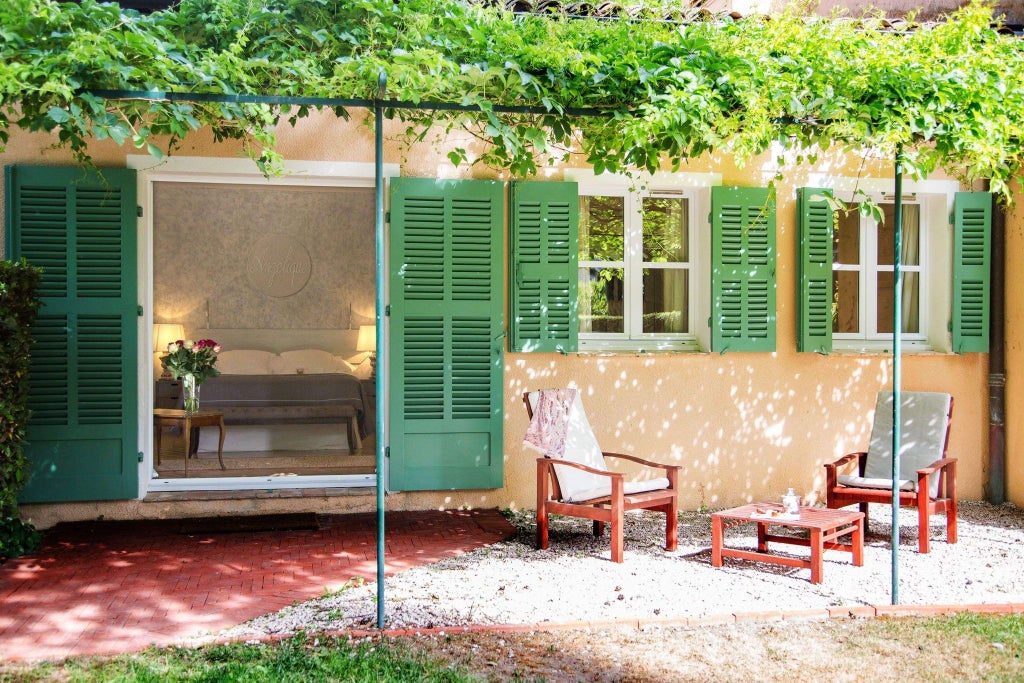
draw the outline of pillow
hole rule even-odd
[[[229,350],[219,353],[215,367],[223,374],[236,375],[248,375],[271,374],[270,364],[274,354],[268,351],[254,350]]]
[[[329,352],[316,349],[304,349],[284,352],[276,357],[271,365],[272,372],[279,374],[297,374],[300,369],[304,374],[317,374],[334,373],[339,371],[335,357]]]
[[[340,356],[335,356],[335,361],[338,371],[342,373],[351,374],[355,373],[356,366],[346,360]]]
[[[364,380],[368,379],[372,376],[373,368],[372,361],[368,358],[353,368],[351,373],[358,379]]]

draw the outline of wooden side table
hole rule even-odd
[[[190,414],[180,409],[162,409],[158,408],[153,410],[154,418],[154,425],[157,434],[156,445],[157,464],[160,465],[162,432],[163,427],[181,427],[184,437],[184,463],[185,477],[188,478],[188,461],[191,454],[191,429],[206,426],[218,426],[219,430],[218,461],[222,470],[226,469],[222,457],[225,432],[223,413],[210,411],[202,411]]]
[[[827,549],[851,552],[853,566],[863,566],[864,513],[838,509],[801,507],[798,519],[790,519],[783,517],[771,518],[766,515],[783,513],[783,506],[772,503],[760,503],[712,513],[712,566],[721,568],[723,556],[811,569],[811,583],[821,583],[823,571],[822,553]],[[751,551],[724,547],[725,529],[744,523],[757,523],[758,551]],[[768,541],[810,547],[810,559],[776,555],[768,551]],[[768,534],[769,525],[778,525],[809,531],[809,539]],[[850,536],[850,544],[836,542],[844,536]]]

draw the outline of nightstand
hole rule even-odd
[[[177,379],[165,378],[161,378],[156,381],[154,400],[154,407],[160,409],[176,409],[183,408],[181,381]]]
[[[367,436],[375,433],[376,427],[376,379],[365,379],[361,381],[366,400],[365,408],[367,428]]]

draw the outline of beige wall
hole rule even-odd
[[[828,357],[795,353],[795,188],[807,184],[812,168],[792,167],[778,186],[778,352],[771,354],[731,354],[683,353],[661,354],[506,354],[505,488],[500,490],[389,495],[388,509],[451,507],[533,507],[535,492],[534,456],[520,447],[527,422],[521,399],[523,390],[571,384],[579,388],[603,449],[628,452],[681,465],[684,507],[718,507],[744,501],[777,498],[789,485],[797,488],[807,501],[820,500],[824,471],[821,464],[845,453],[866,448],[875,393],[891,384],[892,360],[889,355],[834,354]],[[949,451],[960,459],[959,480],[962,497],[980,500],[987,477],[987,355],[906,354],[903,366],[903,388],[948,391],[957,399]],[[373,509],[373,496],[313,497],[301,498],[254,498],[241,501],[197,501],[155,504],[138,502],[25,507],[42,525],[66,518],[191,515],[308,509],[323,511]],[[358,122],[343,123],[326,114],[300,123],[294,134],[282,133],[280,149],[287,159],[358,161],[372,160],[372,131]],[[436,137],[408,151],[389,143],[385,161],[401,163],[404,176],[447,177],[497,177],[493,171],[453,169]],[[740,168],[718,157],[693,163],[683,170],[722,172],[724,184],[765,185],[777,171],[770,160]],[[15,135],[0,163],[68,163],[65,153],[40,150],[49,142],[43,135]],[[892,176],[888,163],[825,155],[817,169],[840,175]],[[190,137],[176,154],[233,157],[239,153],[236,145],[214,145],[205,134]],[[1019,212],[1009,229],[1008,273],[1020,272],[1024,262],[1024,230]],[[1024,492],[1024,471],[1012,458],[1023,437],[1008,436],[1010,496],[1019,503]],[[94,147],[100,164],[121,164],[127,152],[105,144]],[[1011,313],[1009,336],[1020,340],[1024,318]],[[1011,345],[1010,372],[1022,362],[1020,342]],[[1011,377],[1009,422],[1024,396],[1014,392]],[[447,136],[447,144],[472,147],[472,140]],[[1024,309],[1010,301],[1009,311]]]
[[[254,330],[345,329],[366,321],[354,313],[372,314],[374,306],[374,197],[372,188],[299,188],[174,182],[155,184],[153,196],[154,322],[182,323],[193,339],[197,329],[226,328]]]

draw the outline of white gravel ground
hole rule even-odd
[[[848,553],[826,551],[822,584],[809,583],[809,570],[728,559],[721,569],[710,566],[710,513],[686,512],[679,516],[679,551],[664,552],[663,516],[652,512],[627,515],[624,564],[609,562],[609,537],[593,539],[588,521],[557,517],[552,523],[549,551],[538,551],[533,546],[535,528],[532,511],[516,512],[511,520],[520,531],[516,538],[430,565],[408,570],[385,580],[386,620],[391,628],[436,627],[475,624],[550,624],[630,618],[643,620],[860,605],[888,605],[891,601],[890,507],[872,506],[870,531],[866,539],[864,567],[853,567]],[[930,554],[917,554],[916,510],[900,511],[899,603],[903,604],[960,604],[1024,602],[1024,511],[1008,504],[961,503],[958,544],[946,544],[943,515],[932,518]],[[372,627],[376,626],[376,585],[367,584],[303,603],[218,634],[230,638],[246,638],[308,630]],[[730,546],[756,546],[755,525],[743,525],[726,533]],[[780,551],[806,555],[805,549],[786,546]]]

